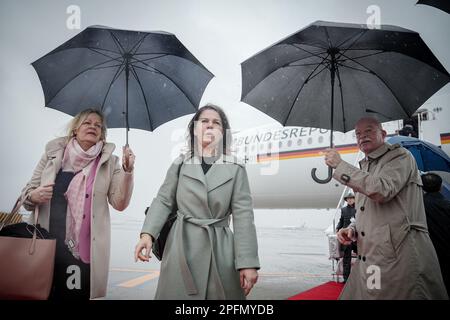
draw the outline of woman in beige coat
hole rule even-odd
[[[48,142],[43,155],[35,170],[31,179],[23,190],[22,195],[25,199],[25,208],[31,211],[37,206],[39,210],[39,223],[57,239],[54,279],[50,299],[85,299],[103,297],[106,293],[109,266],[110,244],[110,222],[108,202],[117,210],[122,211],[129,205],[133,187],[133,178],[134,156],[130,148],[124,146],[122,167],[117,156],[112,155],[115,145],[106,142],[106,125],[104,115],[95,109],[87,109],[79,114],[72,120],[67,137],[58,138]]]
[[[161,264],[161,270],[155,299],[244,299],[257,281],[259,265],[256,236],[250,191],[245,167],[228,153],[227,143],[231,141],[230,129],[227,118],[221,109],[211,104],[199,109],[189,124],[189,139],[190,151],[187,155],[177,158],[168,170],[166,178],[148,212],[141,233],[141,238],[136,247],[135,260],[149,261],[153,241],[159,234],[161,229],[176,204],[177,207],[177,219],[173,225],[168,236]],[[233,220],[233,233],[228,225],[231,216]]]

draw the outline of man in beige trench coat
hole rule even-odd
[[[436,254],[428,233],[422,195],[421,181],[415,160],[409,151],[397,145],[391,145],[384,142],[386,133],[375,118],[362,118],[356,123],[355,131],[358,147],[366,156],[360,163],[359,169],[342,160],[336,149],[328,149],[325,153],[325,161],[328,166],[336,169],[333,175],[335,179],[356,191],[356,222],[338,232],[338,240],[346,245],[356,238],[358,246],[358,257],[339,299],[448,299]]]

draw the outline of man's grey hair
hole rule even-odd
[[[371,117],[362,117],[356,122],[355,127],[359,124],[363,122],[367,122],[374,125],[380,129],[381,130],[383,130],[383,128],[379,120],[375,118]]]

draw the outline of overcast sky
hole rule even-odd
[[[92,0],[84,1],[48,1],[0,0],[0,38],[1,42],[0,61],[0,145],[2,149],[0,164],[1,190],[0,211],[9,211],[20,191],[29,179],[44,149],[46,142],[55,137],[64,135],[66,126],[71,117],[53,109],[44,108],[44,98],[37,74],[30,64],[72,37],[90,25],[103,25],[115,28],[146,31],[161,30],[173,33],[215,76],[205,91],[202,103],[213,102],[223,107],[229,116],[232,129],[239,130],[272,123],[271,119],[246,104],[239,102],[241,84],[240,63],[261,50],[317,20],[356,23],[366,23],[371,13],[367,13],[368,6],[374,5],[380,9],[380,24],[390,24],[417,31],[445,67],[450,71],[450,44],[449,40],[450,15],[432,7],[415,4],[415,0],[382,1],[344,0],[285,1],[279,0],[191,1],[187,0],[135,1]],[[173,146],[182,142],[179,138],[183,134],[191,116],[185,116],[164,125],[152,132],[131,129],[129,141],[137,156],[135,190],[127,215],[141,219],[143,210],[155,195],[164,177],[172,156]],[[70,14],[65,12],[70,5],[77,5],[80,9],[80,29],[70,30],[66,24]],[[109,129],[107,139],[117,145],[115,153],[119,155],[125,140],[125,129]],[[450,86],[446,85],[437,95],[449,94]]]

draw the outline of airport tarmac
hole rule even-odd
[[[333,279],[332,274],[332,264],[328,257],[328,241],[324,231],[332,222],[333,216],[333,210],[299,210],[278,212],[271,210],[255,210],[255,224],[257,229],[260,263],[259,280],[247,298],[251,300],[281,300],[286,299],[298,293]],[[159,262],[154,258],[148,263],[139,262],[135,263],[133,257],[133,252],[142,223],[136,220],[112,221],[112,246],[110,270],[107,295],[106,299],[121,300],[151,300],[154,296],[159,275]]]

